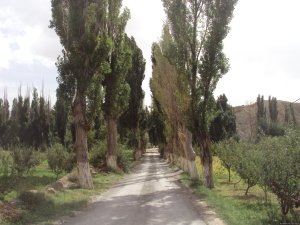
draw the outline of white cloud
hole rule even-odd
[[[25,1],[9,0],[5,0],[0,2],[0,39],[1,43],[0,60],[1,58],[0,67],[8,69],[12,62],[16,63],[32,65],[35,60],[48,67],[53,66],[60,49],[60,45],[58,39],[55,35],[48,27],[51,14],[50,1],[46,1],[29,0]]]
[[[216,90],[216,95],[225,93],[233,105],[243,104],[247,101],[255,101],[257,94],[271,95],[283,100],[291,100],[299,98],[298,89],[300,70],[300,32],[299,28],[300,15],[298,11],[300,7],[300,0],[288,0],[284,1],[274,0],[239,0],[235,12],[235,16],[231,24],[231,30],[225,42],[225,51],[230,60],[231,68],[230,72],[221,79]],[[60,53],[61,47],[57,36],[54,31],[48,28],[51,17],[51,9],[50,0],[0,0],[0,97],[4,86],[9,87],[8,92],[13,92],[20,83],[38,86],[45,80],[45,85],[53,97],[57,85],[55,79],[57,75],[54,63]],[[151,74],[151,49],[152,43],[158,40],[161,34],[162,26],[165,17],[161,0],[124,0],[123,4],[131,10],[131,18],[126,29],[129,34],[134,36],[147,61],[146,76],[143,87],[146,92],[146,104],[150,104],[151,100],[150,96],[149,81]]]
[[[146,65],[145,79],[143,83],[143,88],[146,94],[144,103],[145,102],[146,106],[151,104],[151,93],[149,85],[149,81],[152,74],[151,51],[152,43],[158,41],[161,35],[162,27],[165,17],[161,0],[124,0],[122,4],[126,6],[130,9],[131,15],[131,20],[128,22],[126,30],[128,34],[134,36],[138,45],[143,51],[143,55],[147,62]]]
[[[45,1],[35,0],[28,0],[24,1],[16,0],[1,0],[0,3],[0,88],[0,98],[5,88],[7,91],[10,102],[17,95],[19,86],[23,85],[23,93],[28,85],[31,89],[34,85],[38,90],[42,90],[42,83],[45,82],[45,96],[50,95],[52,99],[55,99],[55,92],[57,85],[56,79],[57,73],[54,63],[60,51],[61,47],[58,39],[54,31],[48,28],[51,17],[51,13],[50,0]]]
[[[237,5],[231,25],[231,30],[225,42],[225,51],[230,60],[231,70],[220,80],[215,95],[225,93],[232,105],[238,105],[245,104],[246,101],[255,101],[258,94],[271,95],[283,100],[293,101],[299,97],[297,85],[299,84],[300,69],[298,65],[300,64],[300,31],[297,27],[300,20],[300,14],[297,12],[300,7],[300,2],[296,0],[287,0],[283,2],[278,0],[240,0]]]

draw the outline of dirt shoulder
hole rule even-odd
[[[180,177],[180,175],[178,175],[178,182],[184,191],[186,193],[201,217],[202,220],[208,225],[226,225],[226,224],[217,214],[212,207],[209,206],[204,200],[200,199],[200,197],[195,194],[195,190],[191,187],[189,187],[181,182]]]

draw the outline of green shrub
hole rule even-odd
[[[266,184],[269,188],[277,197],[280,205],[282,216],[282,222],[291,222],[287,214],[290,213],[294,223],[296,219],[294,213],[295,203],[300,197],[300,162],[300,132],[298,131],[289,130],[284,137],[270,138],[266,138],[262,140],[259,144],[259,148],[264,154],[262,158],[264,162],[262,170],[262,183]]]
[[[245,195],[247,195],[250,188],[254,186],[259,182],[261,174],[262,168],[262,164],[261,160],[263,156],[262,157],[262,152],[258,150],[254,144],[244,143],[238,144],[238,148],[236,152],[237,157],[234,164],[234,169],[245,182],[247,185]]]
[[[74,168],[76,164],[76,157],[75,153],[71,152],[73,153],[69,153],[68,151],[67,155],[66,162],[65,161],[64,171],[68,173],[70,173]]]
[[[228,181],[230,184],[231,180],[231,170],[236,163],[237,153],[238,147],[238,143],[233,139],[228,139],[214,145],[214,150],[217,155],[221,161],[223,166],[227,169],[228,173]]]
[[[78,183],[78,175],[77,171],[73,170],[69,175],[68,173],[68,181],[75,183]]]
[[[90,150],[89,154],[90,158],[90,162],[92,166],[96,167],[100,167],[106,163],[106,144],[103,142],[96,142]],[[128,171],[131,165],[134,160],[133,155],[133,151],[128,149],[128,147],[124,145],[119,144],[118,146],[117,161],[118,164],[124,172]]]
[[[18,176],[22,176],[24,173],[28,173],[30,170],[34,168],[40,164],[40,154],[32,148],[15,147],[12,151],[11,156],[12,154],[13,164],[13,172],[16,171]]]
[[[10,152],[5,151],[0,149],[0,176],[7,176],[11,174],[13,166],[13,160],[11,155]]]
[[[129,149],[124,145],[118,145],[118,153],[117,160],[118,164],[124,172],[128,172],[131,166],[133,161],[134,161],[133,152],[133,151]]]
[[[56,176],[58,179],[58,177],[61,173],[65,171],[67,172],[71,172],[74,166],[74,154],[70,153],[60,144],[56,144],[50,148],[47,153],[47,159],[49,167],[53,172]]]
[[[35,207],[40,205],[46,201],[46,196],[44,192],[34,191],[24,191],[20,193],[19,198],[26,206],[31,207]]]
[[[98,167],[102,165],[106,162],[106,144],[103,142],[97,142],[97,143],[93,145],[93,146],[90,150],[89,154],[90,160],[91,165],[95,167]]]

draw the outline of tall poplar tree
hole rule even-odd
[[[213,142],[217,142],[222,141],[222,140],[232,138],[230,137],[238,138],[237,132],[236,129],[236,118],[232,108],[233,107],[228,104],[228,100],[225,94],[219,96],[216,102],[216,107],[217,111],[216,116],[212,122],[210,126],[210,133],[211,139]]]
[[[271,96],[269,96],[269,108],[270,118],[272,123],[277,123],[278,121],[278,112],[277,103],[277,99],[274,97],[271,98]]]
[[[128,100],[130,88],[125,79],[131,64],[131,52],[127,41],[126,40],[125,27],[130,16],[129,11],[126,7],[121,13],[122,4],[122,0],[108,1],[108,17],[107,32],[113,43],[112,51],[108,59],[108,61],[110,72],[106,75],[103,83],[105,88],[105,97],[104,110],[107,129],[107,146],[106,163],[109,168],[118,171],[119,169],[117,162],[117,125],[119,118],[128,105]]]
[[[180,72],[184,73],[188,81],[190,93],[189,122],[189,126],[193,134],[194,143],[201,147],[201,161],[203,169],[204,185],[209,188],[213,188],[212,163],[211,143],[209,135],[209,126],[211,118],[210,114],[213,108],[213,92],[219,79],[228,71],[228,61],[223,52],[223,41],[229,30],[228,24],[230,23],[236,0],[162,0],[167,16],[173,42],[172,44],[173,50],[172,60],[170,60],[177,68]]]
[[[140,128],[141,124],[140,121],[143,110],[143,106],[144,92],[142,88],[142,83],[144,79],[145,75],[145,67],[146,63],[141,49],[137,45],[133,37],[130,39],[128,39],[129,46],[132,53],[132,65],[126,76],[126,81],[129,85],[130,89],[129,104],[127,110],[121,115],[120,122],[122,123],[123,127],[129,129],[134,137],[133,144],[134,149],[135,147],[135,157],[136,159],[140,158],[142,154],[141,150],[141,132]]]
[[[111,42],[107,35],[108,17],[107,10],[108,4],[108,0],[52,0],[52,19],[50,23],[50,27],[55,29],[58,36],[63,47],[62,55],[58,59],[57,65],[59,74],[58,81],[64,88],[63,90],[73,97],[72,108],[74,119],[76,137],[75,148],[77,159],[77,167],[80,186],[83,188],[93,188],[93,184],[89,166],[87,140],[87,134],[89,127],[89,123],[86,116],[86,101],[87,91],[94,76],[102,75],[107,69],[107,61],[111,47]]]
[[[268,133],[268,125],[267,120],[266,109],[264,103],[265,103],[263,94],[262,96],[258,95],[256,105],[257,103],[257,115],[256,113],[257,119],[257,126],[258,134],[264,134]]]

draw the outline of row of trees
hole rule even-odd
[[[71,110],[74,118],[75,144],[79,182],[82,188],[92,188],[93,185],[89,167],[88,152],[88,132],[92,126],[99,130],[101,118],[105,119],[107,143],[106,165],[114,170],[119,170],[117,162],[117,147],[118,125],[121,117],[125,125],[134,130],[136,151],[139,157],[141,148],[143,132],[143,109],[142,104],[144,95],[140,85],[144,78],[145,62],[141,51],[137,46],[133,38],[129,38],[124,31],[130,14],[127,8],[122,9],[122,0],[109,1],[105,0],[82,0],[70,1],[52,0],[52,18],[50,26],[55,30],[63,47],[62,55],[58,58],[57,65],[59,75],[58,79],[59,85],[58,94],[62,104],[60,108]]]
[[[41,148],[49,146],[55,128],[53,126],[53,117],[54,113],[51,108],[51,104],[50,100],[44,98],[42,93],[39,97],[37,90],[34,88],[32,92],[32,101],[31,96],[29,88],[25,97],[22,97],[21,92],[21,88],[20,86],[19,96],[13,99],[11,110],[10,111],[9,103],[7,99],[7,93],[4,94],[4,98],[0,100],[0,146],[6,148],[13,146],[19,145],[26,146],[31,146],[35,148]]]
[[[277,99],[274,97],[269,96],[269,97],[268,101],[265,101],[263,94],[262,96],[258,95],[256,103],[257,105],[257,112],[256,116],[257,122],[257,135],[259,136],[263,135],[272,136],[280,136],[284,135],[284,129],[282,128],[282,124],[286,124],[290,125],[297,126],[297,123],[294,111],[293,105],[291,102],[288,106],[288,104],[285,104],[284,109],[284,119],[285,120],[280,123],[278,118],[279,110],[277,104]],[[268,111],[266,105],[265,107],[265,102],[267,102],[268,104]],[[269,113],[266,112],[269,111]]]
[[[153,95],[154,109],[160,115],[158,121],[167,121],[163,126],[157,125],[164,128],[164,137],[161,141],[166,141],[165,146],[165,151],[168,152],[167,157],[174,162],[174,155],[186,158],[192,163],[194,159],[191,149],[192,143],[201,149],[197,152],[200,156],[203,169],[204,185],[209,188],[213,188],[212,158],[210,128],[211,121],[215,119],[215,104],[213,92],[219,79],[228,71],[229,67],[228,60],[223,52],[223,41],[229,30],[229,24],[231,20],[236,0],[214,0],[210,1],[196,0],[163,0],[163,3],[167,17],[167,21],[164,27],[161,41],[154,44],[152,49],[153,75],[151,82],[151,87]],[[188,140],[190,135],[190,131],[192,135],[192,139],[186,148],[182,147],[177,151],[175,147],[183,140]],[[185,149],[190,149],[185,153]]]
[[[256,137],[248,142],[240,142],[232,138],[219,142],[214,145],[214,150],[216,154],[221,160],[223,165],[228,171],[228,181],[231,182],[231,177],[232,171],[238,174],[247,186],[245,193],[246,196],[251,188],[257,185],[261,187],[265,194],[265,200],[268,201],[268,192],[275,194],[279,203],[282,217],[278,219],[275,214],[271,215],[275,218],[269,218],[274,222],[275,220],[283,222],[298,222],[297,217],[294,209],[299,206],[299,175],[300,171],[299,164],[299,148],[300,144],[299,139],[299,129],[295,120],[289,120],[290,116],[293,112],[292,104],[285,106],[285,120],[284,118],[285,127],[281,122],[279,124],[277,99],[270,96],[268,101],[264,101],[264,96],[259,95],[256,104],[257,108],[256,117]]]
[[[299,162],[300,158],[300,148],[299,129],[293,129],[295,128],[286,130],[286,131],[284,136],[276,137],[264,137],[257,143],[239,143],[234,140],[228,140],[218,143],[215,147],[216,153],[221,160],[223,164],[228,171],[230,183],[230,175],[232,170],[236,172],[244,181],[247,185],[245,194],[247,195],[250,188],[256,185],[259,185],[265,193],[265,199],[268,200],[267,192],[270,191],[276,195],[280,206],[282,217],[281,222],[289,222],[288,213],[293,217],[292,221],[296,222],[295,208],[299,206],[300,189],[299,188],[300,182],[299,178],[300,174],[300,166]]]

